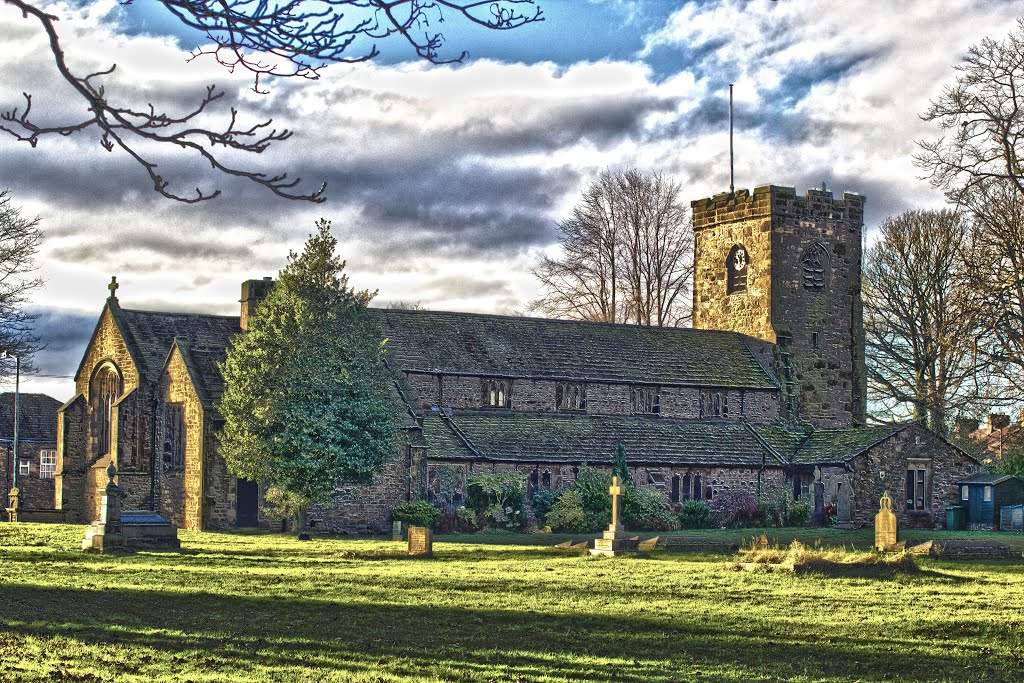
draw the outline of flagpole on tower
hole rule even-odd
[[[730,193],[734,193],[734,156],[733,133],[733,84],[729,83],[729,147],[730,169]]]

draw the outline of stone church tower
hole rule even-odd
[[[864,196],[845,192],[839,201],[827,189],[811,190],[799,198],[792,187],[762,185],[750,192],[742,190],[692,202],[695,243],[693,322],[694,328],[736,331],[775,344],[777,369],[782,389],[782,410],[792,422],[808,421],[816,427],[839,428],[865,422],[866,382],[861,284],[863,212]]]

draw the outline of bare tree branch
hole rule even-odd
[[[420,57],[437,64],[461,61],[467,53],[449,59],[440,55],[445,36],[432,28],[449,11],[474,24],[497,30],[510,30],[543,19],[533,0],[452,1],[448,0],[285,0],[278,5],[262,0],[160,0],[184,25],[203,31],[212,44],[192,51],[192,59],[208,54],[231,72],[241,68],[254,74],[253,89],[260,93],[261,76],[317,78],[319,70],[329,63],[369,61],[380,54],[374,41],[399,34]],[[301,189],[301,178],[245,170],[222,160],[219,149],[260,154],[274,143],[289,139],[291,131],[272,128],[270,120],[250,125],[239,124],[237,111],[232,108],[225,126],[213,129],[200,123],[200,117],[225,95],[211,84],[191,109],[177,115],[157,110],[151,102],[141,109],[119,105],[107,95],[101,80],[114,72],[116,65],[84,76],[75,74],[68,66],[55,24],[59,20],[28,0],[3,0],[3,4],[17,8],[25,19],[35,21],[45,33],[59,73],[85,103],[87,114],[82,118],[58,125],[40,126],[32,117],[32,97],[25,92],[25,107],[0,112],[0,130],[35,148],[43,136],[68,136],[96,128],[101,146],[109,152],[120,148],[147,172],[158,194],[189,204],[219,197],[221,190],[198,188],[186,193],[172,188],[155,161],[141,150],[151,145],[185,151],[196,156],[220,174],[247,179],[285,199],[324,202],[326,185],[312,191]],[[358,39],[372,41],[361,52],[349,53]]]

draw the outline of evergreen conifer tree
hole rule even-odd
[[[331,504],[342,484],[369,482],[395,452],[394,423],[388,389],[389,378],[383,363],[383,333],[365,311],[375,293],[350,289],[343,262],[335,254],[337,241],[330,233],[330,222],[322,219],[299,255],[292,252],[274,287],[249,318],[248,331],[235,337],[221,366],[225,389],[220,408],[225,423],[219,435],[220,450],[232,474],[264,483],[302,500]]]

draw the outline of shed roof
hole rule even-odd
[[[968,484],[993,485],[1003,483],[1007,481],[1014,480],[1019,478],[1009,474],[993,473],[979,473],[971,475],[969,478],[956,482],[960,485]]]

